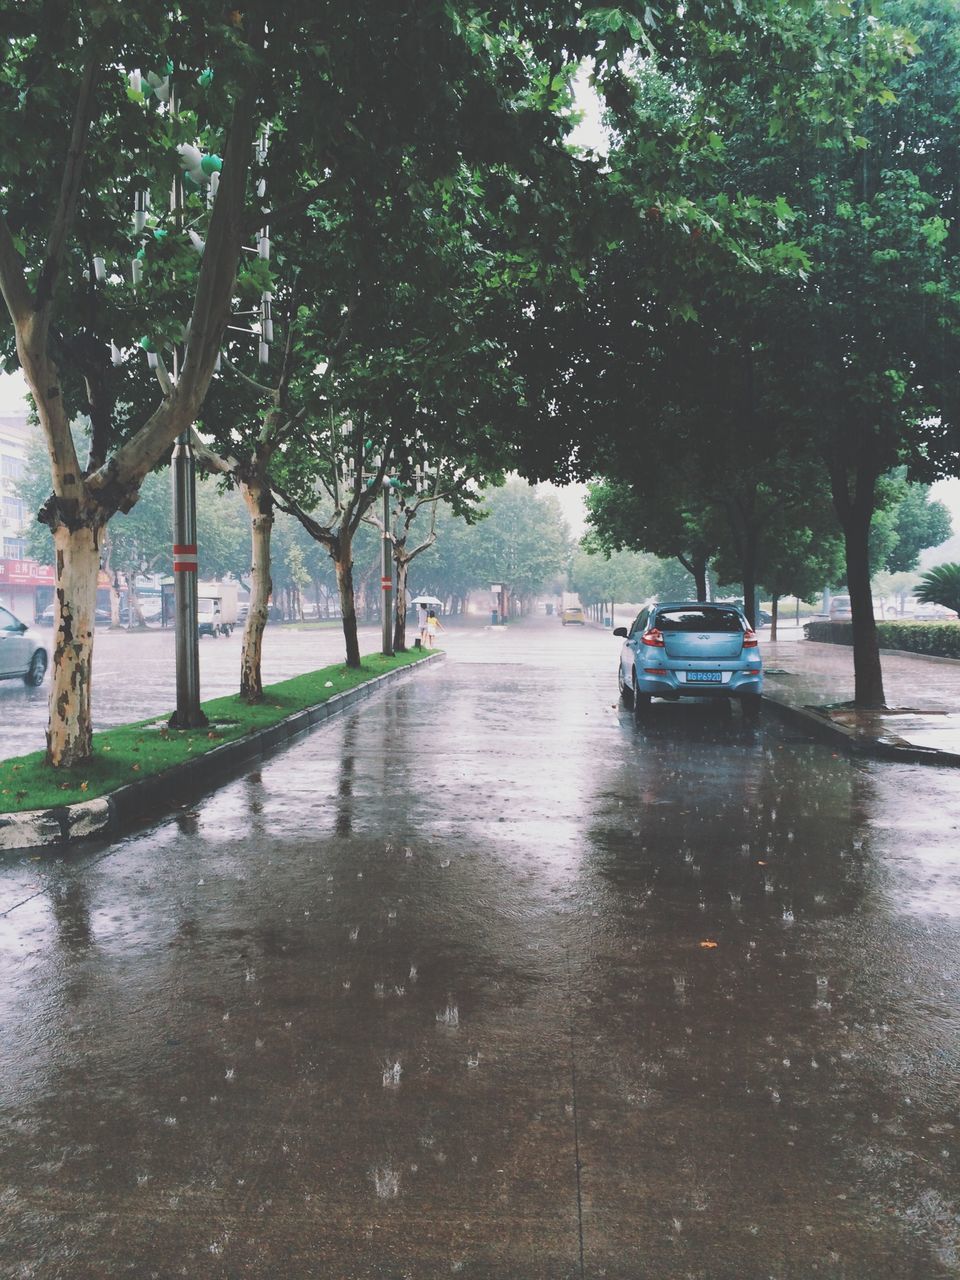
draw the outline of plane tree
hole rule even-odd
[[[583,537],[572,559],[569,574],[570,587],[586,606],[610,604],[645,601],[653,592],[659,562],[652,556],[625,549],[604,552],[591,536]]]
[[[145,477],[196,418],[212,377],[224,328],[240,291],[260,283],[256,266],[240,265],[242,248],[269,220],[258,191],[261,178],[283,192],[283,166],[261,165],[255,183],[249,181],[255,135],[264,125],[283,121],[277,160],[289,149],[318,177],[325,172],[329,146],[353,123],[355,101],[341,90],[356,60],[358,37],[367,29],[389,44],[379,5],[375,20],[363,5],[338,18],[332,4],[296,4],[228,10],[196,0],[174,7],[60,6],[54,21],[48,4],[4,4],[7,45],[0,71],[0,180],[5,196],[0,228],[0,285],[11,323],[11,339],[31,392],[50,459],[52,494],[39,513],[55,538],[57,578],[55,636],[47,745],[50,764],[71,767],[90,755],[94,594],[104,527],[114,514],[132,509]],[[76,450],[69,423],[81,412],[91,421],[86,458]],[[297,109],[307,90],[325,99],[322,111]]]
[[[133,506],[144,478],[196,419],[207,392],[232,310],[262,304],[271,284],[266,264],[271,236],[321,192],[346,189],[415,133],[430,164],[411,176],[411,188],[443,180],[459,159],[457,135],[468,130],[478,146],[528,156],[532,142],[550,148],[562,134],[557,105],[568,98],[569,65],[600,39],[573,7],[496,0],[481,13],[468,4],[361,0],[346,7],[325,0],[233,9],[193,0],[175,6],[49,5],[43,0],[3,0],[6,51],[0,69],[0,179],[5,205],[0,225],[0,287],[11,322],[10,341],[27,378],[50,454],[52,495],[41,511],[56,541],[57,607],[47,757],[56,767],[76,764],[90,754],[94,590],[103,528],[112,516]],[[88,455],[78,456],[68,425],[82,411],[91,421]],[[541,70],[531,79],[518,52],[531,52]],[[525,173],[531,204],[543,164]]]
[[[594,545],[606,555],[621,551],[647,552],[661,559],[675,559],[694,578],[694,593],[697,600],[708,599],[708,568],[718,549],[716,532],[710,528],[703,507],[688,484],[685,488],[682,461],[675,457],[676,467],[650,469],[652,482],[648,487],[620,478],[595,481],[589,487],[587,498],[587,516]]]
[[[390,485],[386,531],[382,513],[375,504],[365,518],[384,535],[385,530],[391,546],[395,577],[393,644],[395,651],[405,651],[408,583],[411,565],[434,546],[438,536],[438,514],[442,506],[467,527],[472,527],[486,515],[481,505],[483,483],[500,483],[503,478],[499,474],[484,477],[482,467],[474,460],[463,459],[456,464],[442,458],[432,462],[426,455],[423,463],[416,463],[411,454],[404,469],[411,478],[413,489],[405,490],[399,478]]]
[[[250,511],[253,534],[253,589],[242,658],[241,696],[258,699],[260,651],[269,595],[270,532],[276,507],[290,513],[330,555],[337,580],[348,665],[360,665],[352,571],[352,542],[364,521],[376,518],[384,485],[390,481],[404,497],[400,524],[404,531],[427,500],[423,487],[429,475],[436,492],[466,515],[475,503],[470,481],[497,476],[508,453],[516,388],[504,339],[517,304],[504,276],[528,254],[514,249],[498,211],[500,192],[510,184],[499,178],[492,203],[482,194],[480,173],[461,161],[445,176],[427,184],[415,145],[401,151],[392,171],[385,159],[361,181],[356,174],[342,192],[320,194],[304,214],[305,226],[277,241],[277,278],[271,311],[281,354],[270,370],[251,369],[235,341],[226,355],[222,394],[208,403],[202,425],[210,446],[197,442],[201,461],[238,484]],[[396,541],[402,578],[408,560],[405,530]],[[289,279],[281,279],[282,263],[290,263]]]

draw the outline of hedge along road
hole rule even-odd
[[[95,642],[93,711],[95,730],[130,723],[172,711],[176,705],[175,642],[173,630],[150,629],[144,632],[99,630]],[[338,622],[330,627],[305,625],[303,630],[274,625],[267,628],[263,649],[263,684],[269,684],[328,665],[344,657],[343,636]],[[0,681],[0,760],[44,748],[50,686],[48,677],[40,688],[26,688],[20,680]],[[201,696],[204,700],[237,692],[239,683],[242,631],[236,630],[231,637],[200,638]],[[362,627],[359,633],[362,654],[380,650],[380,627]],[[50,630],[42,632],[50,640]]]
[[[713,706],[655,704],[643,730],[615,702],[616,641],[601,631],[544,619],[501,632],[448,629],[445,662],[365,703],[173,819],[111,846],[91,846],[65,858],[11,859],[0,868],[0,947],[2,1255],[13,1273],[248,1275],[583,1277],[917,1276],[937,1280],[958,1274],[958,948],[960,893],[954,854],[960,802],[952,773],[841,757],[764,722],[754,734]]]

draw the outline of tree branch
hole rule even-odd
[[[224,363],[240,380],[248,385],[259,394],[275,400],[277,393],[276,389],[265,386],[243,372],[223,351],[221,357]]]
[[[293,342],[296,325],[297,312],[300,289],[300,274],[298,270],[294,276],[289,306],[289,317],[279,380],[276,395],[276,402],[279,407],[284,407],[292,373],[292,362]]]
[[[191,428],[190,439],[197,465],[209,473],[230,475],[235,474],[239,466],[238,460],[230,456],[224,457],[208,447],[201,439],[195,429]]]
[[[273,487],[277,506],[283,511],[297,519],[313,539],[329,547],[335,543],[337,536],[332,529],[321,525],[302,509],[299,503],[275,484]]]
[[[210,382],[230,310],[237,264],[243,241],[242,212],[256,120],[259,77],[251,73],[235,103],[205,249],[202,260],[190,327],[190,338],[179,383],[142,426],[102,468],[88,478],[88,485],[106,511],[121,509],[176,437],[194,423]],[[264,38],[260,29],[255,47],[259,54]]]
[[[5,218],[0,215],[0,289],[12,321],[18,327],[27,321],[32,311],[32,297],[23,271],[23,261],[17,251]]]
[[[100,65],[99,59],[91,57],[83,72],[75,110],[71,135],[62,177],[60,195],[46,246],[43,265],[37,282],[35,303],[44,331],[49,321],[50,311],[57,282],[63,261],[66,243],[79,198],[83,165],[85,158]]]

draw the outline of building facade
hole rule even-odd
[[[0,559],[21,560],[26,554],[23,529],[28,517],[21,500],[15,491],[26,470],[28,449],[33,438],[33,430],[28,424],[25,414],[0,416]]]
[[[52,600],[55,583],[53,566],[40,564],[28,557],[24,529],[32,517],[18,493],[18,486],[26,471],[28,452],[35,439],[35,429],[28,424],[26,412],[0,416],[0,602],[25,622],[32,623]]]

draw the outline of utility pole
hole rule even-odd
[[[389,481],[385,479],[383,483],[382,498],[383,503],[382,514],[383,525],[382,540],[381,571],[382,603],[382,653],[388,657],[394,655],[393,640],[393,581],[392,540],[390,526],[390,504],[391,490]]]
[[[207,725],[207,719],[200,706],[199,651],[197,589],[196,492],[194,456],[187,431],[177,439],[172,458],[174,525],[173,566],[175,607],[176,670],[177,709],[170,721],[170,727],[183,729]]]
[[[200,706],[197,572],[196,495],[195,464],[189,430],[179,436],[171,458],[174,532],[173,565],[175,608],[175,645],[177,708],[169,723],[171,727],[181,729],[199,727],[209,723]],[[178,234],[183,228],[183,178],[178,170],[171,191],[171,206]],[[173,382],[176,387],[179,374],[179,347],[173,346]],[[175,118],[177,109],[174,76],[171,74],[170,115]]]

